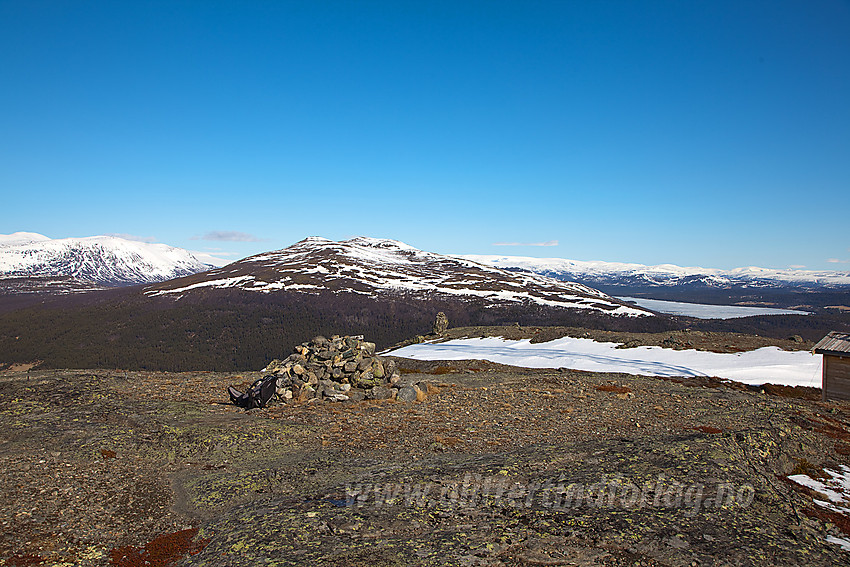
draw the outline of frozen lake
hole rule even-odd
[[[785,309],[741,306],[728,306],[679,302],[651,299],[628,297],[616,297],[620,300],[633,303],[641,307],[661,313],[685,316],[703,319],[724,319],[737,318],[761,315],[786,315],[790,314],[801,315],[807,315],[811,313],[802,311]]]

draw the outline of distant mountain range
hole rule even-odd
[[[505,257],[455,257],[423,251],[397,241],[360,237],[338,242],[313,236],[280,250],[260,254],[214,269],[184,250],[111,237],[52,240],[40,235],[18,233],[0,238],[0,364],[41,360],[48,366],[68,368],[132,368],[156,370],[257,370],[315,335],[363,334],[383,349],[431,330],[437,312],[445,312],[452,326],[520,325],[531,328],[552,325],[636,332],[664,332],[684,326],[707,330],[731,330],[783,337],[798,334],[814,341],[826,331],[846,328],[842,309],[828,307],[846,305],[847,291],[814,292],[782,291],[784,306],[820,305],[816,315],[765,316],[733,321],[684,321],[655,314],[607,294],[640,296],[623,290],[629,278],[651,288],[648,297],[690,285],[751,285],[758,293],[715,293],[717,304],[764,302],[766,288],[755,287],[767,277],[732,280],[719,271],[693,272],[678,268],[530,259],[521,262]],[[842,278],[826,273],[810,285],[843,285]],[[591,280],[621,282],[600,292]],[[573,276],[581,282],[555,280]],[[689,301],[701,294],[688,291]]]
[[[611,293],[611,288],[751,289],[792,287],[825,289],[850,287],[850,272],[785,270],[749,267],[726,270],[665,264],[650,266],[640,264],[492,255],[441,255],[422,251],[397,241],[360,237],[339,243],[313,236],[282,250],[260,254],[217,269],[186,250],[161,244],[140,242],[113,236],[54,239],[35,233],[19,232],[0,236],[0,277],[9,289],[50,291],[158,283],[211,270],[210,275],[200,277],[192,284],[201,287],[235,287],[250,291],[345,289],[358,293],[408,292],[421,294],[434,293],[496,298],[498,294],[512,302],[524,298],[533,302],[586,307],[595,298],[609,297],[595,289],[598,285]],[[549,277],[570,284],[551,289],[552,283],[530,275]],[[159,293],[173,293],[177,286],[164,286]],[[575,301],[563,297],[583,297]]]
[[[376,298],[393,296],[419,300],[472,300],[485,304],[533,304],[542,306],[592,310],[614,315],[646,316],[649,312],[614,299],[598,290],[576,283],[560,281],[530,273],[517,273],[459,258],[423,251],[395,240],[360,237],[340,242],[318,237],[310,237],[281,250],[256,255],[216,269],[150,286],[144,292],[149,296],[180,296],[225,289],[261,293],[270,293],[282,291],[315,294],[329,291],[335,294],[355,294]]]
[[[161,244],[134,241],[112,236],[98,236],[83,238],[52,239],[36,233],[18,232],[10,235],[0,235],[0,276],[5,282],[6,290],[31,291],[45,291],[85,289],[126,286],[163,281],[207,270],[213,267],[201,261],[189,251]]]
[[[792,286],[796,288],[838,288],[850,286],[850,272],[791,270],[781,270],[753,267],[747,267],[725,270],[695,267],[682,267],[668,264],[649,266],[640,264],[593,261],[579,261],[556,258],[541,258],[489,255],[463,255],[457,257],[508,270],[519,270],[546,276],[561,280],[580,282],[586,285],[611,287],[639,288],[682,288],[705,289],[709,288],[732,289],[778,288]]]

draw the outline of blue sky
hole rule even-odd
[[[394,238],[434,252],[520,255],[728,268],[749,265],[850,271],[850,2],[844,1],[472,1],[84,1],[0,0],[0,190],[3,212],[0,233],[32,230],[54,238],[122,233],[195,250],[214,250],[232,259],[286,246],[312,234],[340,240],[357,235]]]

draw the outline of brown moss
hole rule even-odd
[[[798,399],[817,401],[821,400],[822,396],[821,390],[817,388],[800,386],[789,386],[773,384],[764,384],[762,388],[764,392],[770,395]]]
[[[704,433],[709,434],[718,434],[723,432],[723,430],[715,427],[709,426],[697,426],[699,427],[695,427],[695,429]]]
[[[624,386],[608,385],[602,385],[595,388],[597,391],[601,391],[620,394],[625,394],[633,391],[629,388]]]
[[[193,541],[198,532],[198,528],[192,528],[158,536],[145,545],[143,549],[132,546],[126,546],[113,549],[110,553],[110,565],[117,567],[166,567],[173,564],[186,555],[195,555],[204,549],[210,540],[204,539]]]
[[[434,437],[436,442],[446,446],[452,448],[461,443],[461,439],[456,437],[448,436],[445,437],[438,435]]]
[[[41,565],[47,560],[36,554],[25,554],[23,555],[19,555],[13,556],[7,559],[5,564],[9,566],[20,567],[28,567],[34,565]]]

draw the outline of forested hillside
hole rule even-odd
[[[57,298],[42,304],[0,314],[0,359],[1,363],[43,361],[44,366],[60,368],[113,368],[179,371],[188,370],[245,370],[262,368],[270,359],[289,354],[294,346],[319,334],[363,334],[382,349],[415,335],[429,333],[437,311],[444,311],[453,325],[490,325],[518,323],[525,325],[562,325],[636,331],[660,331],[675,327],[668,319],[656,317],[614,317],[594,311],[565,309],[529,304],[509,304],[498,307],[475,301],[426,300],[399,295],[378,300],[361,295],[325,293],[314,295],[282,292],[269,295],[235,291],[180,298],[165,297],[149,298],[137,292]]]

